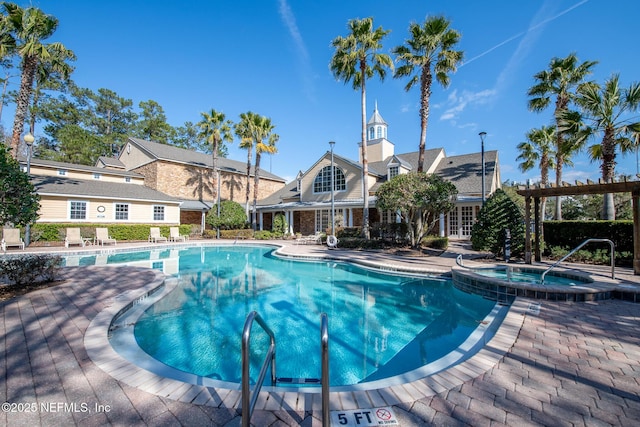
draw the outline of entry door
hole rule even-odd
[[[458,213],[458,207],[455,207],[449,214],[449,237],[451,237],[458,238],[460,232],[459,228]]]

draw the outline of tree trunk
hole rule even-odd
[[[363,61],[361,65],[362,84],[361,91],[361,102],[362,120],[361,139],[362,143],[361,147],[362,153],[362,169],[363,177],[362,190],[364,202],[363,205],[363,215],[362,234],[363,238],[368,239],[370,238],[369,229],[369,211],[368,188],[368,163],[367,152],[366,129],[366,90],[365,85],[366,77],[365,69],[367,64]]]
[[[246,186],[245,209],[245,213],[248,221],[249,217],[249,209],[250,187],[250,174],[251,158],[252,150],[250,145],[247,149],[248,151],[247,171],[246,180]]]
[[[38,58],[34,56],[26,56],[23,61],[22,67],[21,82],[17,100],[12,137],[11,143],[12,157],[17,158],[19,146],[26,116],[29,105],[29,100],[31,95],[33,83],[38,62]]]
[[[601,143],[602,153],[602,163],[601,168],[602,174],[602,178],[605,183],[612,182],[614,177],[615,169],[615,142],[614,138],[615,134],[613,128],[607,127],[604,132],[603,139]],[[613,197],[613,193],[605,193],[603,196],[602,219],[605,220],[615,220],[615,207]]]
[[[426,142],[426,138],[429,112],[429,101],[431,93],[432,75],[431,76],[430,61],[423,68],[421,76],[421,105],[420,109],[421,127],[419,146],[419,155],[417,173],[423,173]]]
[[[260,150],[256,149],[256,157],[254,171],[253,207],[252,218],[252,227],[255,232],[257,228],[257,212],[256,210],[258,194],[259,176],[259,172],[261,156]]]

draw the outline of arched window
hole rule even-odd
[[[331,166],[325,166],[316,176],[314,180],[314,185],[313,189],[314,193],[331,192]],[[344,174],[338,167],[334,166],[334,178],[335,186],[334,191],[342,191],[346,190],[346,182]]]
[[[375,136],[375,129],[373,126],[369,128],[369,140],[373,140]]]
[[[382,136],[382,126],[378,126],[377,129],[377,134],[376,138],[382,138],[383,134]]]

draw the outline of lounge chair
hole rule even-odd
[[[102,247],[105,243],[107,244],[111,243],[116,244],[116,239],[112,238],[108,233],[108,228],[96,228],[95,237],[96,244],[100,244]]]
[[[184,235],[180,235],[179,231],[179,227],[170,227],[170,233],[169,240],[175,242],[180,241],[185,242],[188,238],[188,236]]]
[[[296,244],[306,244],[308,243],[321,244],[322,234],[322,232],[316,232],[314,235],[302,236],[296,239]]]
[[[16,228],[3,228],[3,236],[1,242],[1,248],[3,252],[7,252],[6,251],[8,247],[18,247],[23,250],[25,249],[25,245],[20,235],[20,230]]]
[[[167,243],[168,239],[160,234],[160,228],[158,227],[150,227],[149,243],[150,242],[156,243],[159,241],[163,241]]]
[[[66,228],[65,247],[67,248],[71,245],[79,245],[84,247],[87,240],[81,236],[80,228]]]

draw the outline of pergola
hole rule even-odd
[[[633,262],[634,274],[640,275],[640,208],[639,204],[640,192],[640,181],[629,181],[625,180],[617,182],[605,182],[601,181],[597,183],[588,180],[586,184],[576,181],[575,186],[564,182],[562,186],[554,185],[544,188],[538,185],[530,186],[520,186],[517,191],[518,194],[525,197],[525,224],[531,224],[531,199],[534,199],[534,228],[535,232],[534,253],[536,263],[541,261],[540,244],[541,227],[540,208],[540,198],[545,197],[599,194],[628,192],[632,193],[634,254]],[[532,256],[531,229],[527,225],[525,235],[525,263],[532,264]]]

